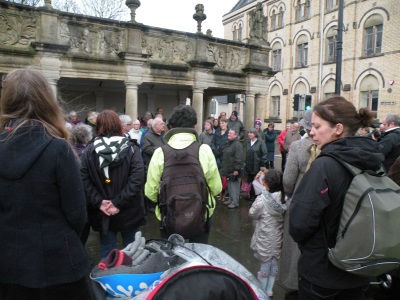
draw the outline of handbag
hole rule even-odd
[[[241,187],[241,191],[247,193],[249,193],[251,189],[251,182],[242,181]]]

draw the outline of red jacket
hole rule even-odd
[[[278,141],[280,145],[279,151],[282,152],[284,152],[284,147],[283,149],[285,137],[287,132],[287,131],[286,129],[280,133],[278,137]]]

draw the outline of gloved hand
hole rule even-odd
[[[142,263],[147,257],[150,252],[146,249],[145,248],[146,241],[144,237],[142,237],[142,235],[141,231],[138,231],[135,235],[135,241],[129,244],[126,248],[122,249],[123,252],[132,258],[132,265],[138,265]]]

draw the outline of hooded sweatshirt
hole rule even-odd
[[[31,121],[31,125],[22,126],[10,139],[4,140],[11,132],[4,132],[0,136],[0,256],[3,260],[0,270],[0,283],[18,284],[33,288],[40,288],[52,285],[73,282],[82,278],[88,272],[89,264],[85,249],[80,241],[79,236],[86,222],[85,199],[77,161],[73,150],[65,140],[52,137],[40,123]]]
[[[363,170],[378,170],[381,166],[385,156],[380,152],[378,143],[369,137],[348,137],[334,141],[324,146],[319,157],[314,161],[295,191],[290,206],[289,233],[298,245],[301,251],[298,267],[299,276],[316,285],[332,289],[346,289],[367,286],[369,279],[348,273],[337,268],[327,258],[328,247],[327,243],[331,246],[335,241],[339,226],[341,212],[345,195],[352,180],[352,175],[338,162],[333,158],[324,154],[332,155]],[[324,228],[328,229],[327,235],[324,234]]]

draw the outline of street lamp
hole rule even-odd
[[[341,84],[342,62],[343,37],[343,18],[344,0],[339,0],[338,15],[338,26],[337,45],[336,68],[335,89],[335,94],[340,95]]]

